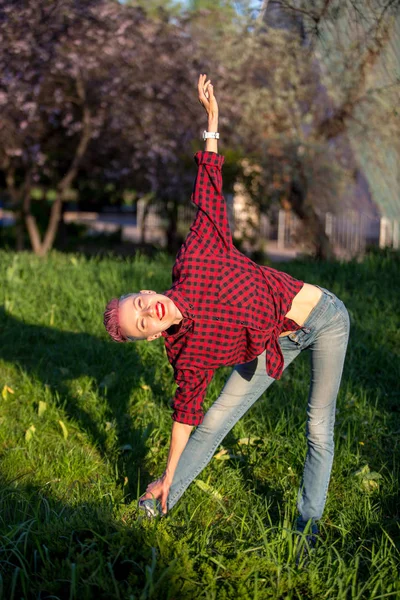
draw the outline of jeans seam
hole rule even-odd
[[[339,315],[341,317],[342,323],[347,334],[349,334],[350,330],[350,317],[348,312],[345,306],[343,304],[344,310],[340,310]]]

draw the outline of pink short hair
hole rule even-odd
[[[107,331],[114,341],[119,342],[126,342],[129,340],[122,334],[119,322],[119,298],[112,298],[107,304],[104,313],[104,325]]]

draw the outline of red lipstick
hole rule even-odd
[[[164,318],[165,313],[165,309],[164,305],[160,302],[157,302],[156,307],[158,319],[161,320]]]

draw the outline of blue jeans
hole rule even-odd
[[[309,521],[313,532],[318,532],[316,521],[321,518],[324,509],[334,453],[334,429],[336,401],[341,379],[349,334],[349,318],[345,306],[333,293],[321,288],[324,293],[300,330],[279,339],[284,359],[284,369],[304,350],[310,350],[311,374],[306,426],[307,451],[302,480],[298,495],[298,508],[300,515],[296,526],[302,532]],[[192,434],[181,456],[174,476],[167,503],[169,510],[175,505],[189,485],[210,461],[220,443],[235,424],[275,380],[266,374],[265,352],[250,362],[235,366],[220,395],[207,412],[202,423]]]

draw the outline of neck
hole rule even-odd
[[[183,316],[178,308],[174,302],[175,313],[176,317],[175,316],[174,324],[178,324],[182,321],[183,317]]]

